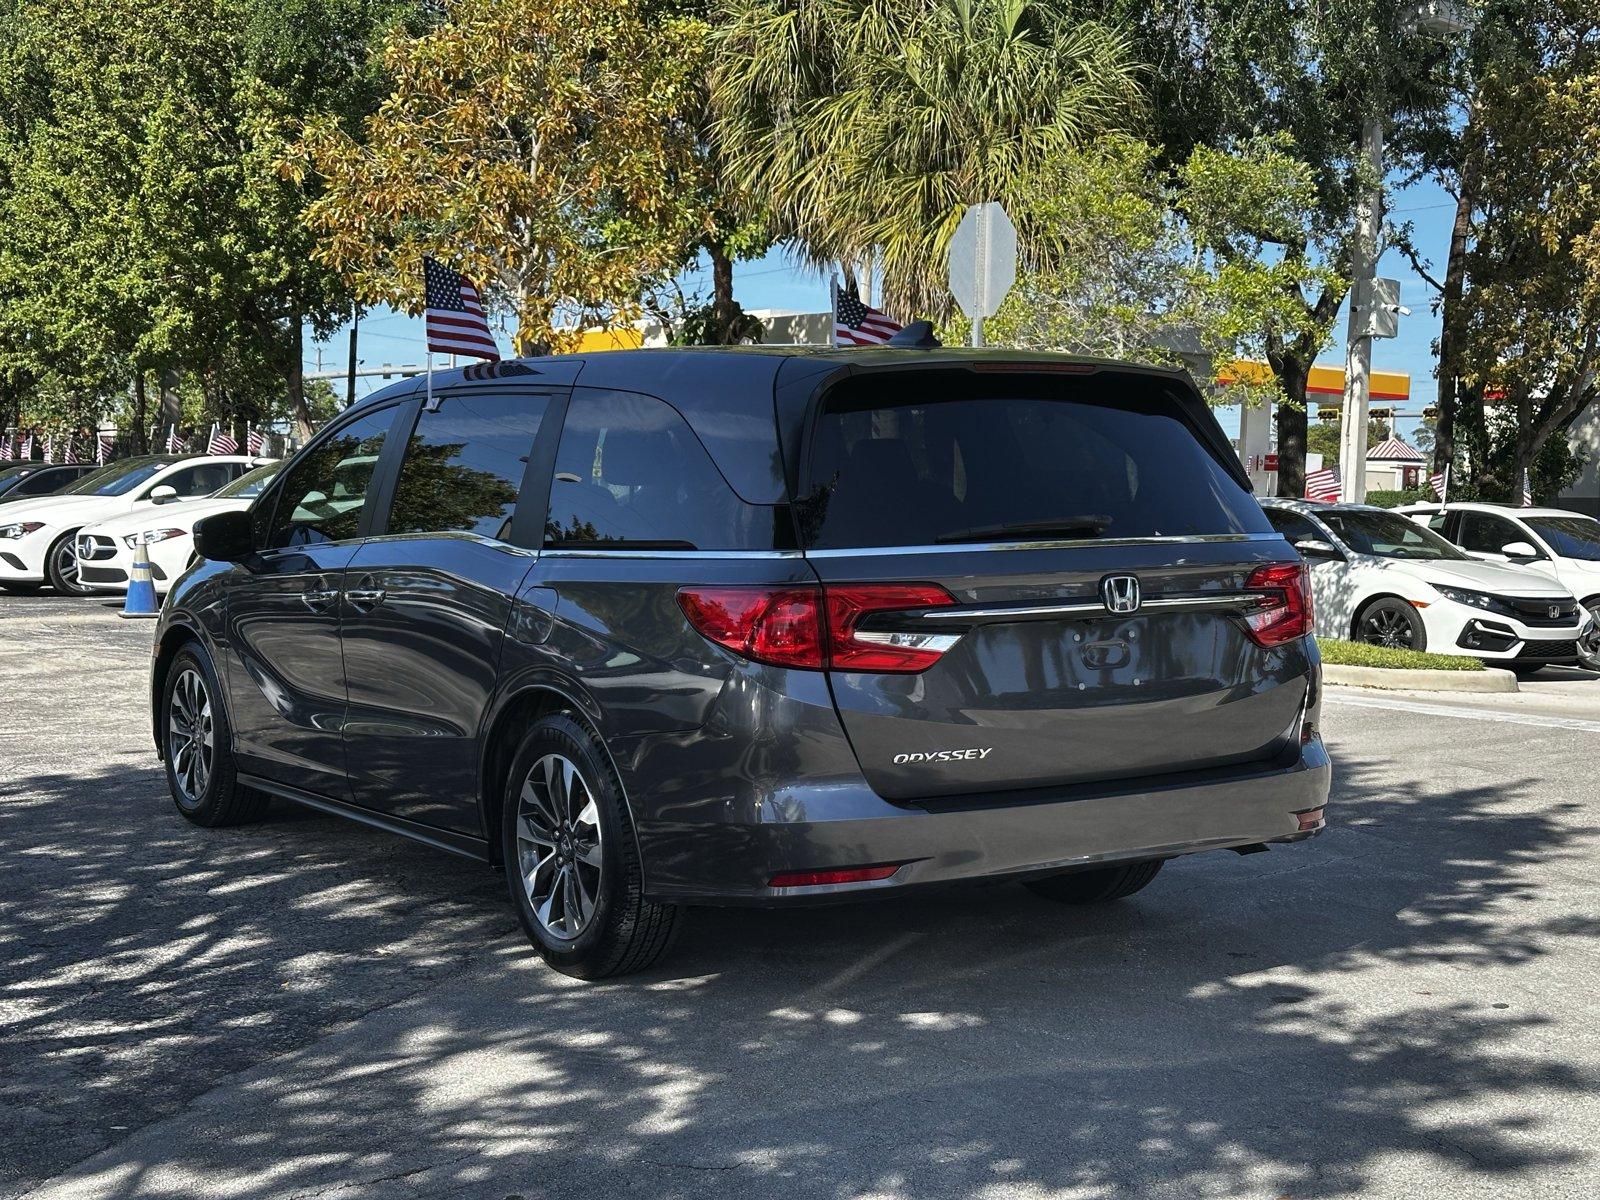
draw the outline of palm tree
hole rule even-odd
[[[1063,0],[732,0],[716,32],[711,84],[717,137],[732,181],[765,203],[782,235],[815,264],[850,264],[874,252],[883,266],[886,302],[900,314],[944,315],[950,301],[944,285],[944,250],[967,204],[990,200],[1011,201],[1023,195],[1058,151],[1082,146],[1101,133],[1128,128],[1139,111],[1139,71],[1125,36],[1101,23],[1077,18]],[[1039,264],[1058,251],[1046,230],[1022,229],[1025,256]]]

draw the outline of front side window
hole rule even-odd
[[[1320,519],[1352,550],[1360,554],[1399,559],[1438,559],[1461,560],[1468,556],[1432,531],[1403,516],[1387,511],[1335,510],[1319,514]]]
[[[1525,521],[1559,557],[1600,562],[1600,521],[1580,515],[1556,517],[1528,517]]]
[[[265,550],[345,540],[356,536],[370,483],[396,410],[388,408],[360,418],[319,443],[287,468],[276,502],[269,506],[272,524],[258,542]]]
[[[280,462],[273,462],[247,472],[217,493],[217,498],[253,498],[259,495],[277,475],[284,464]]]
[[[443,399],[436,411],[422,411],[408,444],[396,484],[387,530],[391,534],[463,532],[507,542],[521,482],[549,399],[542,395],[468,394]]]
[[[213,494],[236,478],[241,468],[240,464],[221,462],[201,462],[178,470],[161,480],[157,486],[171,486],[180,498],[187,499],[204,497]]]
[[[1462,513],[1462,523],[1459,543],[1463,549],[1479,553],[1503,554],[1502,547],[1509,543],[1528,540],[1525,534],[1512,522],[1496,515],[1471,511]]]
[[[545,546],[571,548],[725,550],[774,548],[774,508],[747,504],[734,493],[682,416],[666,402],[641,394],[575,388],[560,440],[545,532]]]

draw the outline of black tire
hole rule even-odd
[[[1543,670],[1546,664],[1525,662],[1484,660],[1486,666],[1497,667],[1510,670],[1519,680],[1528,678]]]
[[[25,581],[2,581],[0,585],[0,590],[13,594],[26,595],[36,594],[42,588],[44,584]]]
[[[196,825],[210,828],[242,824],[260,819],[271,802],[268,796],[239,784],[231,744],[231,731],[217,678],[207,653],[193,642],[179,651],[169,666],[163,688],[160,715],[161,749],[169,791],[180,814]],[[178,748],[183,740],[180,728],[209,730],[210,747],[202,781],[192,763],[205,755],[203,741],[191,737],[188,757]],[[191,680],[197,678],[202,687],[205,711],[197,710]],[[183,714],[194,709],[197,720],[185,720]],[[174,725],[174,705],[179,703],[178,724]]]
[[[1355,621],[1354,640],[1368,644],[1391,648],[1424,651],[1428,648],[1425,626],[1413,607],[1404,601],[1393,597],[1384,597],[1373,601],[1362,608]]]
[[[91,590],[81,587],[77,582],[78,567],[74,546],[77,530],[64,534],[51,545],[45,561],[46,579],[58,594],[72,596],[88,596]]]
[[[1164,860],[1157,859],[1097,869],[1075,872],[1028,881],[1025,886],[1038,895],[1059,902],[1078,905],[1102,903],[1130,896],[1146,887],[1158,874]]]
[[[684,919],[679,908],[651,903],[643,898],[643,874],[628,806],[609,755],[590,729],[567,714],[557,714],[541,719],[525,733],[508,775],[502,810],[501,847],[509,892],[528,938],[552,968],[576,978],[594,980],[636,972],[655,964],[670,948]],[[562,767],[562,760],[574,768],[573,782],[560,784],[560,795],[549,785],[549,771]],[[570,814],[564,825],[548,815],[557,810]],[[525,883],[524,871],[533,868],[532,884]],[[581,819],[593,804],[593,819]],[[558,881],[570,879],[570,891]]]

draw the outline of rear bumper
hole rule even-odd
[[[1019,800],[917,807],[891,804],[863,785],[796,789],[741,814],[742,805],[728,805],[718,816],[691,824],[659,819],[638,821],[648,895],[662,902],[779,904],[838,901],[925,886],[1032,875],[1268,842],[1296,842],[1320,833],[1331,780],[1331,766],[1320,739],[1312,740],[1287,762],[1206,772],[1152,786],[1149,781],[1104,785],[1091,795],[1078,788],[1069,794],[1015,793]],[[772,889],[766,882],[779,872],[889,864],[903,864],[890,878],[866,883]]]

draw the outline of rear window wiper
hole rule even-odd
[[[1073,516],[1037,521],[978,526],[955,530],[939,535],[935,540],[938,544],[981,541],[1026,540],[1042,536],[1096,536],[1104,532],[1113,522],[1112,517],[1101,514],[1082,514]]]

